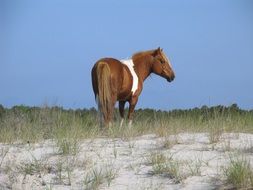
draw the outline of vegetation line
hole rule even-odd
[[[119,126],[120,120],[116,109],[115,121],[110,130],[101,130],[98,125],[98,118],[96,108],[86,109],[64,109],[58,106],[50,107],[46,106],[42,107],[15,106],[11,108],[6,108],[0,105],[0,142],[11,142],[20,141],[24,143],[30,142],[34,142],[47,139],[58,139],[58,142],[70,142],[74,145],[77,139],[94,138],[100,136],[127,138],[145,134],[155,133],[159,136],[165,136],[168,134],[175,134],[181,132],[206,132],[210,134],[210,138],[214,143],[219,140],[219,134],[226,132],[242,132],[253,133],[253,110],[242,110],[235,104],[228,107],[222,106],[209,107],[205,106],[198,108],[183,110],[178,109],[170,111],[165,111],[149,109],[140,109],[135,111],[135,120],[131,129],[124,127],[120,130]],[[67,148],[64,143],[61,143],[63,148]]]

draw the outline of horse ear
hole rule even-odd
[[[159,46],[158,48],[154,50],[153,55],[154,57],[158,55],[159,53],[160,51],[161,53],[161,50]]]
[[[163,51],[163,48],[158,47],[158,49],[157,50],[161,52]]]

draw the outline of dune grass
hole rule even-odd
[[[167,156],[160,152],[154,152],[150,154],[150,155],[147,159],[147,164],[150,164],[152,167],[151,175],[162,175],[165,177],[167,177],[174,180],[175,183],[179,183],[183,178],[182,172],[180,170],[180,162],[176,160],[173,159],[172,156]]]
[[[210,142],[214,143],[218,141],[220,136],[224,132],[242,132],[253,133],[253,110],[247,111],[239,109],[235,104],[229,107],[219,106],[209,108],[205,107],[186,110],[174,110],[169,112],[149,109],[140,110],[136,110],[132,129],[125,126],[119,128],[119,115],[116,110],[115,121],[111,128],[107,129],[99,129],[98,122],[97,113],[95,109],[71,110],[67,110],[60,107],[50,107],[46,106],[40,107],[15,106],[10,109],[1,107],[0,112],[0,142],[19,142],[24,143],[31,142],[35,142],[46,139],[58,139],[59,144],[64,149],[69,143],[74,144],[79,139],[102,137],[119,137],[125,139],[145,134],[154,133],[159,136],[166,136],[169,134],[176,134],[182,132],[209,132]]]
[[[250,164],[250,160],[243,157],[236,156],[230,157],[230,162],[227,167],[223,168],[223,172],[226,178],[227,182],[227,183],[232,184],[234,188],[239,189],[252,189],[253,185],[253,170]]]
[[[44,175],[51,174],[55,176],[55,183],[67,185],[71,185],[73,181],[73,170],[79,167],[85,171],[85,175],[82,182],[84,187],[88,189],[98,189],[102,185],[110,186],[113,179],[117,176],[117,172],[113,166],[105,166],[101,168],[95,166],[88,160],[81,161],[77,159],[82,146],[82,141],[86,139],[92,140],[96,138],[120,138],[124,141],[128,141],[128,147],[131,155],[136,145],[133,137],[148,134],[155,134],[161,140],[161,149],[151,153],[146,160],[151,168],[150,174],[170,178],[176,183],[181,183],[187,176],[197,176],[201,175],[201,168],[204,164],[201,160],[191,161],[184,163],[172,158],[166,151],[180,143],[179,133],[196,133],[203,132],[208,134],[210,144],[214,145],[220,141],[224,132],[237,132],[253,133],[253,110],[249,111],[240,109],[235,105],[228,107],[218,106],[210,108],[206,107],[184,110],[163,111],[150,109],[136,110],[133,126],[130,128],[126,125],[121,128],[119,127],[120,121],[119,115],[117,109],[115,116],[113,125],[109,128],[100,129],[96,109],[68,110],[58,107],[52,107],[46,106],[38,107],[16,106],[10,109],[4,108],[0,105],[0,143],[5,143],[32,144],[49,139],[53,141],[55,146],[55,154],[60,159],[55,163],[43,162],[39,160],[33,159],[29,162],[22,163],[18,168],[19,172],[24,174],[24,176],[38,174]],[[238,188],[247,188],[253,185],[253,175],[251,170],[246,170],[250,168],[250,164],[248,160],[231,160],[231,163],[223,170],[228,183]],[[0,167],[5,156],[9,150],[3,146],[0,151]],[[116,160],[119,157],[120,151],[114,143],[112,155]],[[229,144],[225,144],[226,150],[230,149]],[[180,170],[187,170],[186,175]],[[6,166],[1,168],[7,170]]]
[[[117,174],[117,170],[116,170],[111,166],[103,166],[103,168],[92,168],[92,170],[85,175],[84,180],[84,188],[87,189],[99,189],[99,186],[105,182],[106,182],[107,186],[109,187],[112,181],[116,176]]]

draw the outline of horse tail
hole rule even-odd
[[[100,108],[102,112],[106,123],[107,123],[112,113],[112,108],[111,91],[110,69],[109,65],[105,62],[99,62],[97,66],[97,70],[98,84],[98,104],[99,110]]]

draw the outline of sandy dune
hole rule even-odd
[[[151,134],[125,140],[117,138],[113,139],[103,138],[89,139],[83,140],[75,147],[78,148],[77,154],[71,155],[66,155],[60,154],[57,143],[52,140],[48,140],[40,143],[32,144],[0,144],[0,189],[106,189],[111,190],[128,189],[216,189],[228,187],[222,174],[223,169],[229,162],[232,156],[242,156],[250,161],[253,159],[253,134],[223,134],[217,142],[210,143],[210,138],[208,134],[204,133],[197,133],[193,134],[181,133],[181,134],[164,137],[158,137]],[[154,172],[155,165],[151,160],[157,155],[164,155],[161,157],[166,158],[165,163],[173,167],[172,174],[167,170],[164,172]]]

